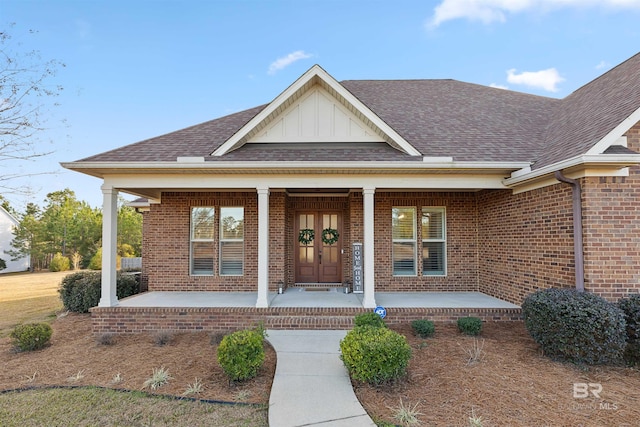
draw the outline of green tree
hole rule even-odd
[[[126,201],[122,197],[119,201],[118,218],[118,233],[117,241],[120,255],[125,256],[141,256],[142,238],[142,215],[137,212],[134,208],[125,205]],[[132,251],[124,245],[127,245],[134,249]]]
[[[4,260],[0,258],[0,271],[5,269],[7,268],[5,260]]]

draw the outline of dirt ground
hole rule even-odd
[[[551,361],[540,354],[539,348],[528,335],[521,322],[507,323],[486,323],[478,343],[483,345],[480,360],[470,364],[467,352],[473,347],[474,339],[460,334],[453,324],[437,324],[435,338],[422,339],[414,336],[409,325],[395,329],[406,336],[413,350],[407,379],[391,387],[376,388],[354,383],[357,396],[375,421],[393,422],[394,410],[403,402],[404,406],[417,407],[421,425],[438,426],[469,426],[469,416],[480,417],[484,426],[640,426],[640,370],[620,367],[599,367],[583,368]],[[50,385],[97,385],[116,388],[140,390],[154,368],[165,367],[173,378],[168,384],[158,389],[156,393],[180,395],[199,377],[205,390],[195,398],[267,404],[276,362],[275,352],[268,346],[266,362],[258,378],[239,385],[230,385],[216,361],[216,346],[207,332],[174,334],[169,344],[162,346],[155,345],[156,337],[150,334],[118,336],[114,345],[98,344],[90,331],[89,315],[70,314],[53,322],[54,333],[51,347],[31,353],[13,353],[8,337],[0,340],[0,389]],[[591,394],[588,398],[574,397],[574,383],[585,383],[586,390],[577,385],[577,396],[602,386],[598,399]],[[120,382],[113,381],[117,373],[122,378]]]

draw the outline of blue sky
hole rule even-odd
[[[3,164],[1,173],[55,172],[15,182],[33,187],[30,196],[7,194],[14,207],[22,209],[27,200],[42,204],[48,192],[69,188],[93,206],[101,206],[100,180],[62,169],[59,163],[84,157],[269,102],[316,62],[339,81],[355,79],[430,79],[449,78],[560,99],[638,52],[640,45],[640,0],[499,0],[379,1],[375,0],[273,1],[266,0],[208,1],[58,1],[0,0],[0,28],[6,29],[21,49],[38,49],[44,59],[57,59],[65,64],[52,82],[65,88],[56,101],[61,105],[50,108],[51,118],[36,142],[52,154],[35,162]]]

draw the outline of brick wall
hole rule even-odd
[[[640,166],[630,168],[629,177],[593,177],[582,180],[583,194],[584,251],[585,263],[585,288],[611,300],[616,300],[631,293],[640,293]],[[640,122],[627,133],[628,147],[636,151],[640,151]]]
[[[375,259],[376,291],[388,292],[403,291],[478,291],[477,267],[477,234],[478,222],[476,198],[474,193],[460,192],[440,192],[436,193],[424,192],[375,192]],[[443,277],[431,276],[422,276],[421,247],[421,231],[420,210],[423,206],[428,207],[446,207],[447,247],[447,275]],[[416,277],[394,277],[392,265],[392,237],[391,228],[393,207],[415,207],[417,215],[418,259]]]
[[[536,290],[551,287],[570,287],[575,285],[575,275],[573,251],[572,191],[568,184],[558,184],[514,195],[508,190],[481,191],[478,195],[479,217],[479,271],[479,291],[520,305],[525,296]]]

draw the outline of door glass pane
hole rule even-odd
[[[313,214],[300,214],[299,219],[298,242],[300,246],[312,246],[314,243],[314,241],[318,236],[315,235],[315,218]],[[311,240],[311,234],[307,233],[302,233],[303,230],[312,230],[315,238]],[[300,239],[301,237],[306,240],[310,240],[308,243],[301,242]],[[301,251],[301,260],[304,259]]]
[[[313,263],[314,251],[314,250],[313,246],[302,246],[299,248],[300,252],[299,256],[300,258],[300,262],[303,263]]]

